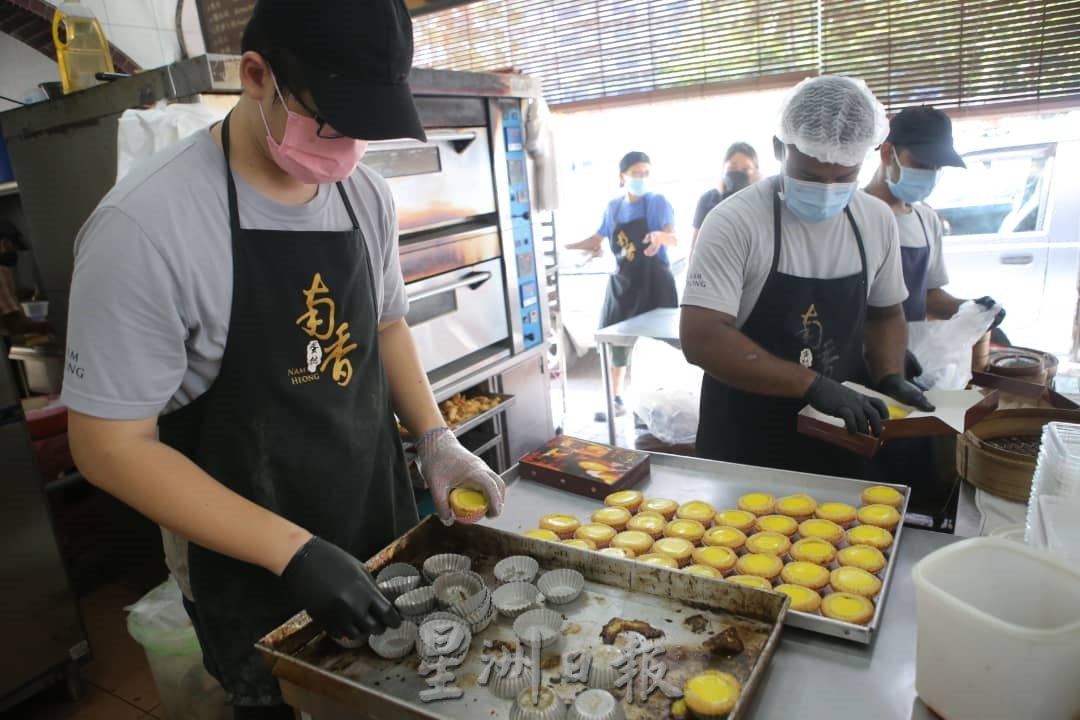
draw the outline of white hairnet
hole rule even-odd
[[[882,142],[888,134],[888,122],[884,108],[863,81],[847,77],[827,75],[806,79],[797,84],[785,100],[781,113],[778,137],[783,143],[793,145],[801,152],[822,162],[854,167],[863,161],[868,151]]]

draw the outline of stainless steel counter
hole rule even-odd
[[[864,646],[792,628],[784,628],[780,645],[751,706],[750,717],[763,720],[787,718],[797,715],[808,720],[842,717],[872,717],[876,720],[936,718],[915,695],[915,603],[911,575],[912,565],[928,553],[955,540],[952,536],[906,527],[895,555],[897,566],[878,635],[872,645]],[[637,487],[647,495],[659,495],[681,501],[700,499],[715,503],[727,502],[733,487],[759,487],[767,481],[780,488],[798,485],[804,475],[725,463],[714,463],[716,479],[688,476],[666,467],[654,465],[650,478]],[[486,523],[509,532],[521,532],[536,527],[540,516],[549,512],[564,512],[587,518],[602,502],[516,478],[514,470],[509,471],[507,504],[502,516]]]
[[[598,330],[595,335],[597,342],[620,346],[630,346],[640,337],[647,337],[679,345],[680,308],[659,308]]]

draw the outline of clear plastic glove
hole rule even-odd
[[[880,435],[882,428],[882,421],[888,418],[888,410],[884,402],[877,398],[870,397],[851,389],[836,381],[819,374],[807,391],[804,398],[815,409],[825,414],[843,419],[849,433],[868,432],[875,436]]]
[[[997,303],[991,296],[984,296],[974,300],[975,303],[988,310],[993,309]],[[989,329],[994,329],[1001,325],[1006,316],[1006,311],[1002,306],[999,311],[995,316],[993,321]]]
[[[440,519],[447,526],[454,524],[455,517],[449,503],[449,494],[454,488],[461,487],[475,490],[484,494],[488,500],[488,517],[497,517],[502,511],[505,493],[505,483],[485,462],[462,446],[453,433],[448,430],[431,436],[417,447],[420,472],[431,494]]]
[[[881,379],[876,389],[881,393],[893,398],[904,404],[915,407],[920,410],[929,412],[935,409],[934,405],[930,403],[921,389],[898,374],[890,374]]]
[[[364,635],[380,633],[386,627],[399,627],[402,619],[388,599],[378,590],[374,579],[362,563],[343,549],[318,537],[313,537],[297,551],[282,573],[281,577],[292,596],[329,635],[336,639],[354,640]]]

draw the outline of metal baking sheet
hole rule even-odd
[[[419,567],[427,556],[441,552],[460,552],[473,558],[472,569],[480,573],[491,587],[496,587],[492,572],[495,561],[509,555],[528,554],[540,561],[541,570],[566,567],[581,571],[586,579],[585,593],[569,605],[548,605],[565,617],[562,637],[554,647],[543,650],[543,684],[566,698],[583,685],[550,682],[560,672],[562,656],[569,651],[599,646],[601,627],[614,618],[645,621],[665,634],[656,641],[667,649],[660,659],[669,667],[665,679],[679,687],[691,676],[710,666],[734,674],[744,689],[729,719],[744,718],[752,695],[777,644],[788,602],[785,596],[532,539],[486,527],[456,525],[448,529],[431,516],[367,563],[373,572],[392,562],[409,562]],[[400,661],[381,660],[367,649],[344,650],[328,639],[302,614],[261,640],[258,648],[269,657],[284,689],[299,688],[305,697],[328,701],[342,714],[362,708],[365,716],[404,718],[507,718],[512,701],[499,699],[475,681],[484,668],[480,658],[484,640],[516,645],[511,620],[501,617],[474,639],[463,664],[455,669],[457,685],[465,691],[462,699],[424,704],[417,694],[428,686],[417,672],[418,660],[415,655]],[[702,645],[705,640],[727,627],[734,627],[744,641],[744,652],[732,658],[712,657]],[[672,701],[657,690],[646,703],[623,704],[628,720],[669,718]]]
[[[835,501],[845,502],[858,507],[862,490],[876,484],[852,479],[786,471],[651,452],[650,476],[635,487],[649,497],[667,497],[678,501],[703,500],[720,509],[734,508],[739,496],[752,492],[767,492],[779,496],[805,492],[820,502]],[[578,516],[583,522],[602,505],[602,500],[594,500],[519,478],[516,466],[504,474],[509,486],[503,515],[485,523],[517,534],[536,527],[542,514],[557,512]],[[900,524],[894,532],[894,544],[885,553],[888,563],[881,576],[882,589],[875,601],[875,614],[866,626],[832,620],[821,615],[792,611],[787,614],[786,624],[824,634],[866,644],[871,643],[880,623],[892,579],[895,553],[902,539],[903,522],[906,517],[910,488],[902,485],[887,485],[904,494]]]
[[[489,420],[496,415],[504,411],[514,404],[516,399],[514,395],[490,393],[480,393],[486,397],[499,399],[499,403],[491,409],[474,416],[460,423],[452,429],[455,436],[459,437]],[[411,436],[403,435],[401,440],[406,448],[412,447],[415,442]],[[474,397],[474,395],[466,395],[466,397]]]

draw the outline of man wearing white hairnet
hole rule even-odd
[[[783,175],[758,183],[721,204],[704,221],[690,262],[679,333],[686,359],[704,369],[697,448],[700,457],[856,478],[864,473],[864,463],[853,453],[797,433],[797,414],[805,404],[843,420],[849,432],[879,434],[888,413],[885,404],[841,385],[846,380],[862,382],[909,405],[932,409],[920,390],[903,378],[907,331],[901,306],[907,295],[902,274],[897,227],[889,207],[856,189],[863,157],[886,136],[886,113],[863,82],[844,77],[824,76],[800,82],[785,101],[774,147]]]

